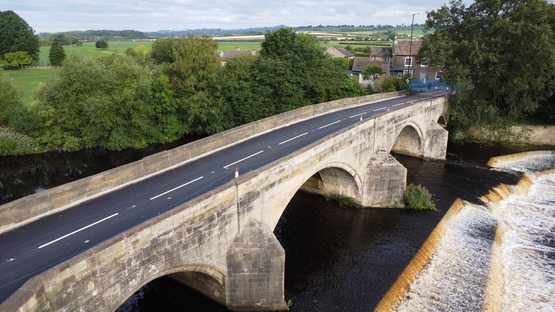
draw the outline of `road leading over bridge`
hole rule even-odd
[[[448,132],[442,128],[448,118],[448,103],[445,94],[429,93],[384,100],[381,95],[335,101],[299,109],[247,125],[87,178],[18,200],[0,207],[0,280],[0,311],[100,311],[114,310],[139,288],[158,277],[170,275],[232,309],[243,310],[274,310],[286,308],[283,292],[285,253],[272,232],[292,196],[301,188],[316,192],[349,196],[366,207],[387,207],[401,200],[406,181],[406,169],[389,155],[390,151],[431,159],[445,159]]]

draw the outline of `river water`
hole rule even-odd
[[[354,209],[342,208],[317,196],[299,193],[293,198],[275,230],[276,235],[284,247],[286,254],[286,274],[285,297],[291,304],[291,311],[369,311],[374,309],[384,295],[407,266],[457,197],[477,205],[481,203],[478,198],[500,183],[515,184],[520,180],[523,172],[510,169],[493,170],[485,166],[490,157],[532,149],[531,147],[489,146],[473,144],[449,144],[447,161],[427,161],[401,156],[395,156],[408,170],[408,183],[423,185],[429,189],[439,212],[396,209]],[[49,156],[12,157],[0,158],[0,199],[5,202],[131,161],[166,147],[156,147],[145,151],[117,153],[90,151],[73,154],[56,154]],[[169,278],[160,278],[143,287],[123,304],[118,311],[229,311],[225,308],[211,301]],[[555,227],[553,223],[554,216],[552,210],[537,227],[544,227],[548,233],[553,233]],[[546,252],[547,263],[553,266],[553,253]],[[527,290],[515,290],[515,296],[521,296]],[[552,290],[541,296],[554,296]],[[555,241],[552,236],[547,238],[551,245]]]

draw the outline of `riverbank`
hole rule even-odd
[[[487,126],[475,126],[466,131],[459,133],[455,138],[455,140],[499,143],[508,144],[518,144],[544,146],[555,146],[555,126],[518,125],[516,126],[512,126],[506,129],[493,129]]]

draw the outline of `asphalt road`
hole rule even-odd
[[[0,235],[0,302],[4,301],[30,278],[68,259],[113,236],[215,188],[234,178],[236,167],[241,174],[253,170],[289,154],[313,142],[360,121],[361,116],[366,119],[376,114],[396,109],[418,99],[435,96],[444,96],[446,93],[428,92],[366,105],[332,113],[284,127],[221,150],[179,167],[80,204],[68,210],[43,218],[24,226]]]

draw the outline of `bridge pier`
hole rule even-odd
[[[446,159],[447,146],[448,140],[448,131],[442,127],[438,124],[432,124],[426,132],[424,139],[423,159],[427,159],[438,160],[442,160]]]
[[[373,161],[366,167],[364,192],[362,198],[362,207],[391,207],[396,203],[401,203],[403,199],[403,195],[406,185],[407,171],[405,167],[401,165],[398,161],[391,156],[387,155],[382,158]]]
[[[228,273],[226,279],[226,306],[232,310],[243,311],[256,311],[267,310],[271,311],[282,310],[289,310],[284,298],[285,251],[271,230],[265,225],[252,219],[234,239],[230,247],[227,251],[227,261]]]

